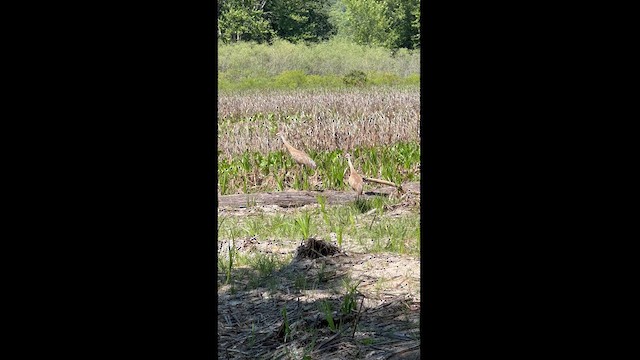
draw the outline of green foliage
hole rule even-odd
[[[332,224],[326,210],[326,197],[322,196],[316,196],[317,200],[319,205],[320,205],[320,213],[326,225],[330,228],[332,228]]]
[[[351,204],[358,213],[365,213],[373,208],[371,201],[364,198],[358,198]]]
[[[383,221],[373,224],[368,234],[373,241],[372,246],[367,250],[373,252],[390,252],[402,254],[409,253],[419,254],[419,228],[420,226],[418,217],[404,217],[393,221]]]
[[[320,0],[316,1],[294,0],[223,0],[218,2],[218,38],[225,43],[244,41],[254,41],[260,43],[270,43],[278,38],[292,42],[317,43],[334,37],[350,40],[362,45],[376,45],[392,49],[407,48],[412,49],[420,47],[420,0]]]
[[[328,324],[330,329],[334,332],[338,330],[335,325],[332,313],[332,309],[331,304],[327,301],[326,300],[321,303],[321,308],[325,315],[325,318]]]
[[[247,193],[278,190],[282,191],[288,188],[303,189],[312,189],[309,178],[305,173],[309,169],[303,169],[295,165],[293,159],[281,151],[264,154],[253,152],[246,152],[229,160],[218,159],[218,183],[221,195],[226,195],[240,191]],[[413,181],[419,181],[420,177],[413,170],[420,161],[420,144],[413,142],[398,142],[391,146],[383,146],[372,148],[358,147],[354,149],[353,154],[362,175],[378,178],[378,170],[382,179],[398,183]],[[330,151],[309,152],[317,163],[317,174],[322,178],[324,189],[350,191],[350,186],[343,181],[344,171],[348,166],[344,157],[340,156],[344,151],[338,149]],[[368,202],[364,200],[353,205],[364,212],[372,208]],[[287,171],[294,174],[293,182],[283,176]],[[253,177],[254,168],[259,169],[259,176]],[[276,179],[272,182],[265,182],[265,178]]]
[[[246,221],[243,229],[245,232],[247,237],[248,236],[253,236],[260,233],[262,228],[264,219],[261,217],[258,218],[253,218]]]
[[[294,283],[294,287],[298,290],[307,290],[307,279],[305,274],[303,273],[297,273],[295,276]]]
[[[322,262],[319,267],[316,275],[317,277],[317,283],[323,283],[327,281],[328,281],[329,277],[326,264],[323,262]]]
[[[283,323],[285,334],[284,338],[284,342],[286,343],[288,338],[289,338],[291,331],[290,327],[289,326],[289,322],[288,320],[286,306],[284,306],[281,312],[283,317]]]
[[[359,340],[362,344],[366,346],[371,345],[375,343],[375,339],[373,338],[364,338],[360,340]]]
[[[366,215],[362,214],[351,205],[326,205],[326,215],[330,224],[323,223],[321,213],[313,214],[309,212],[299,211],[287,215],[277,214],[266,216],[258,216],[245,219],[229,220],[219,223],[219,239],[231,236],[230,230],[236,230],[240,233],[244,233],[241,229],[251,227],[257,228],[256,234],[259,238],[272,239],[276,241],[287,241],[299,237],[300,231],[296,221],[309,215],[308,224],[314,224],[314,233],[327,235],[321,237],[327,240],[329,232],[336,231],[338,246],[342,247],[343,242],[361,239],[366,243],[367,251],[376,252],[386,252],[416,254],[420,254],[420,214],[410,213],[395,217],[382,216],[385,210],[385,206],[395,204],[397,200],[375,198],[370,201],[373,208],[377,209],[375,214]],[[262,281],[287,263],[274,256],[262,254],[246,258],[239,257],[234,252],[233,267],[244,264],[248,265],[257,272],[256,282]],[[224,274],[229,268],[229,258],[226,254],[219,258],[219,271]],[[322,270],[318,272],[318,282],[326,281],[326,275]],[[306,279],[300,278],[297,287],[306,286]]]
[[[328,7],[329,0],[306,1],[304,0],[272,0],[265,3],[265,11],[272,27],[279,38],[294,42],[304,41],[307,42],[316,42],[322,40],[327,40],[333,32],[333,28],[329,22]]]
[[[343,15],[346,19],[344,27],[337,29],[360,45],[369,45],[390,46],[395,40],[395,36],[394,32],[389,32],[390,24],[390,19],[387,18],[385,12],[385,3],[378,0],[340,0],[344,4],[346,8]]]
[[[323,215],[326,215],[326,197],[324,196],[318,195],[320,196],[316,196],[316,199],[320,207],[320,210]]]
[[[233,266],[233,262],[236,251],[234,244],[234,239],[233,234],[234,233],[230,232],[232,236],[230,243],[229,241],[228,250],[228,260],[226,269],[226,282],[228,285],[231,281],[231,275]]]
[[[275,89],[286,89],[294,87],[305,88],[345,88],[343,77],[353,71],[362,71],[370,78],[380,77],[376,74],[389,74],[397,76],[400,84],[408,83],[405,79],[410,76],[419,78],[420,70],[420,51],[401,49],[394,54],[386,48],[379,46],[366,46],[343,40],[339,38],[311,45],[295,44],[282,40],[275,40],[272,45],[243,42],[218,45],[218,90]],[[375,85],[393,85],[379,79]]]
[[[220,40],[226,43],[244,40],[255,41],[261,43],[270,42],[277,37],[293,42],[303,41],[308,42],[316,42],[327,39],[336,32],[328,20],[329,0],[310,1],[300,0],[223,0],[218,2],[218,36]]]
[[[244,40],[261,42],[270,40],[275,34],[268,21],[264,18],[264,14],[259,2],[253,2],[245,0],[226,0],[219,3],[218,22],[218,34],[220,39],[225,42],[234,42]]]
[[[300,89],[323,88],[323,89],[332,88],[343,88],[344,85],[340,77],[333,75],[328,75],[324,76],[318,75],[307,75],[297,69],[292,71],[286,71],[276,76],[269,77],[257,76],[244,78],[238,81],[232,81],[225,77],[218,77],[218,88],[220,91],[249,90],[277,90]]]
[[[365,73],[361,71],[357,70],[354,70],[344,76],[343,80],[346,85],[353,86],[364,86],[367,82],[367,77]]]
[[[346,293],[343,299],[341,306],[341,310],[342,314],[347,315],[352,312],[356,310],[356,304],[357,288],[360,284],[360,282],[356,283],[352,280],[346,277],[343,281],[343,285],[346,291]]]
[[[293,70],[289,71],[286,71],[275,77],[274,82],[275,87],[278,88],[293,89],[303,87],[306,83],[306,76],[304,72],[299,70]]]
[[[303,239],[308,239],[310,235],[311,220],[311,216],[309,212],[304,212],[295,220],[296,226]]]
[[[250,267],[257,271],[260,277],[264,278],[269,276],[281,266],[282,266],[282,262],[278,258],[273,255],[264,255],[260,254],[260,255],[253,257],[248,260]]]
[[[339,225],[336,232],[337,238],[337,242],[339,247],[342,247],[343,237],[344,226],[340,225]]]
[[[420,47],[420,0],[383,0],[386,6],[385,15],[389,19],[390,29],[390,35],[387,41],[387,46],[392,49],[397,49],[402,48],[411,49]]]
[[[249,347],[253,347],[253,346],[255,343],[255,338],[256,340],[255,333],[255,325],[252,321],[251,330],[251,334],[249,338]]]
[[[380,196],[376,196],[371,200],[371,204],[372,208],[375,208],[378,215],[382,215],[384,206],[385,204],[385,200],[384,198]]]
[[[403,83],[407,85],[415,85],[419,86],[420,84],[420,76],[416,74],[413,74],[404,79]]]
[[[421,35],[420,37],[421,31],[420,22],[421,18],[420,9],[420,0],[417,0],[418,6],[413,8],[410,12],[412,16],[411,25],[413,30],[413,34],[411,37],[413,48],[420,48]]]
[[[336,29],[338,37],[342,37],[363,45],[379,45],[393,50],[401,48],[414,49],[420,47],[420,0],[337,0],[333,5],[330,11],[330,21]]]
[[[373,85],[399,85],[403,83],[408,83],[405,81],[396,74],[376,72],[376,73],[371,74],[370,79],[370,83]]]

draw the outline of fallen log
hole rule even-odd
[[[317,196],[326,197],[326,204],[344,204],[355,200],[355,193],[351,191],[337,191],[333,190],[315,191],[301,191],[289,190],[291,191],[261,193],[224,195],[218,196],[218,207],[228,207],[243,208],[255,206],[272,205],[276,205],[282,207],[297,207],[305,205],[317,203]],[[387,186],[364,192],[361,198],[371,198],[377,196],[387,196],[396,191],[396,186]],[[405,191],[420,193],[420,182],[411,182],[403,185]]]
[[[402,186],[394,183],[390,181],[372,178],[362,176],[363,180],[367,182],[373,182],[391,186],[393,186],[399,189],[400,190],[402,190]]]

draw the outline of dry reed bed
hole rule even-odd
[[[419,89],[378,89],[331,91],[298,91],[286,93],[218,94],[218,149],[220,158],[227,160],[248,150],[266,153],[282,150],[282,143],[274,134],[279,130],[283,130],[291,144],[299,149],[319,151],[329,151],[337,149],[349,151],[357,147],[371,147],[399,142],[420,142],[420,98]]]

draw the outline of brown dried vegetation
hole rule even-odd
[[[228,359],[360,359],[420,359],[420,331],[419,327],[420,303],[419,260],[390,254],[369,255],[365,254],[351,254],[335,251],[333,256],[298,256],[290,263],[271,275],[273,288],[262,287],[249,291],[230,292],[228,286],[219,289],[218,318],[218,357]],[[319,242],[307,242],[297,249],[316,255]],[[355,292],[349,294],[348,283],[357,284]],[[345,305],[350,296],[354,307],[345,309]],[[334,247],[326,243],[320,250]],[[237,281],[236,287],[243,287],[241,281]],[[315,252],[308,252],[311,247],[315,248]],[[326,308],[332,314],[329,318]]]
[[[318,151],[329,151],[337,149],[349,151],[357,147],[370,147],[393,144],[399,142],[420,142],[420,95],[418,89],[372,89],[333,91],[311,90],[283,93],[277,92],[234,94],[218,94],[218,146],[219,158],[227,160],[246,151],[256,151],[265,154],[283,149],[282,143],[275,134],[280,130],[287,134],[287,139],[294,148]]]

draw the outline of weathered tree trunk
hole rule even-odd
[[[218,207],[246,207],[266,205],[277,205],[281,207],[297,207],[305,205],[317,203],[317,197],[322,196],[326,198],[328,204],[342,204],[354,201],[356,196],[353,191],[342,191],[327,190],[323,191],[291,191],[264,193],[227,195],[218,196]],[[397,189],[394,187],[388,186],[364,192],[361,198],[366,198],[378,195],[387,196]],[[420,182],[403,183],[402,187],[405,191],[410,192],[420,193]]]

